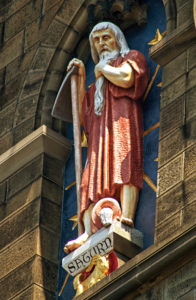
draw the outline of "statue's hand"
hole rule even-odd
[[[102,77],[102,73],[104,66],[107,64],[103,62],[99,62],[95,67],[95,69],[94,70],[96,79],[98,79],[101,75]]]
[[[76,58],[73,58],[69,63],[67,67],[67,71],[71,71],[70,70],[74,65],[78,67],[78,75],[81,76],[85,76],[85,68],[84,63],[80,60]]]

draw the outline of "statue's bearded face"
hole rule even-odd
[[[93,32],[93,40],[95,48],[99,56],[100,57],[105,54],[109,52],[112,52],[116,50],[119,50],[116,40],[115,33],[114,35],[113,31],[109,28]]]
[[[112,60],[116,59],[119,55],[120,51],[116,41],[115,33],[114,35],[113,31],[109,28],[105,29],[104,29],[97,31],[95,31],[92,36],[95,48],[98,54],[99,58],[99,62],[107,64],[108,63]],[[105,88],[106,80],[104,76],[102,74],[96,81],[96,89],[94,97],[94,108],[95,114],[100,116],[105,105]]]

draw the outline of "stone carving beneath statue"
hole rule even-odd
[[[118,221],[113,221],[112,225],[106,228],[102,228],[94,234],[81,246],[62,259],[62,267],[71,275],[74,276],[74,287],[76,291],[76,296],[78,295],[109,274],[115,270],[119,266],[123,264],[128,260],[136,255],[142,249],[143,243],[143,237],[142,233],[135,229],[123,224]]]
[[[109,262],[108,257],[95,254],[92,258],[89,266],[85,271],[85,273],[78,274],[74,279],[73,284],[74,288],[76,291],[76,296],[78,296],[97,282],[104,278],[108,274],[109,268]]]

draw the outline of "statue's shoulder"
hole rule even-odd
[[[144,57],[144,55],[142,54],[143,53],[135,49],[131,49],[126,55],[125,58],[130,57],[128,58],[132,57],[132,58],[136,57],[140,57],[140,56]]]
[[[133,49],[134,50],[130,50],[124,58],[124,60],[133,60],[137,63],[141,65],[147,66],[145,67],[148,68],[148,65],[147,60],[143,53],[137,50]]]

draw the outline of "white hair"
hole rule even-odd
[[[94,110],[96,115],[100,116],[105,105],[105,89],[106,85],[105,78],[102,74],[96,81],[96,88],[94,98]],[[119,55],[119,51],[117,50],[113,50],[113,51],[108,53],[104,53],[100,55],[100,62],[104,62],[105,64],[111,60],[112,59],[116,59]]]
[[[97,64],[99,61],[99,57],[94,45],[93,40],[93,33],[97,31],[106,29],[108,28],[112,30],[115,36],[116,40],[116,42],[120,50],[120,54],[123,58],[130,50],[127,44],[126,40],[123,33],[118,26],[110,22],[101,22],[94,26],[89,36],[89,39],[91,48],[91,52],[92,58],[95,64]]]

